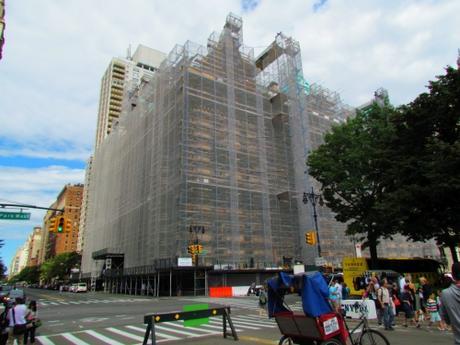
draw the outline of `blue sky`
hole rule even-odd
[[[281,31],[300,41],[305,79],[340,93],[345,103],[356,106],[368,101],[376,89],[382,86],[389,90],[390,98],[395,105],[406,103],[425,90],[428,81],[443,72],[443,66],[455,64],[460,43],[460,27],[458,23],[460,1],[409,0],[405,1],[285,0],[195,0],[176,2],[141,0],[129,1],[113,0],[108,7],[106,1],[78,0],[24,0],[20,1],[6,0],[6,42],[0,66],[0,202],[18,202],[49,207],[66,183],[83,183],[85,163],[94,147],[100,80],[112,56],[124,56],[129,45],[134,48],[141,43],[167,53],[176,45],[189,40],[205,45],[211,31],[220,31],[229,12],[243,16],[244,43],[259,52]],[[32,210],[31,221],[0,221],[0,237],[6,241],[0,255],[8,266],[17,249],[36,225],[41,225],[44,211]]]

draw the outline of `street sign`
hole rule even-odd
[[[8,212],[0,211],[0,219],[9,220],[30,220],[30,215],[32,214],[25,212]]]
[[[315,260],[315,265],[318,266],[325,266],[326,264],[326,260],[322,257],[316,257]]]

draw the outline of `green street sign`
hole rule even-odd
[[[30,220],[30,216],[31,214],[27,212],[8,212],[0,211],[0,220]]]

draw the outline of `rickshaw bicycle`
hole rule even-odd
[[[351,345],[391,345],[385,336],[378,331],[371,328],[368,323],[366,309],[360,308],[361,312],[360,321],[351,331],[341,313],[334,312],[327,299],[329,293],[327,285],[322,275],[318,272],[311,275],[303,274],[299,276],[293,276],[280,272],[279,277],[267,280],[268,290],[268,315],[275,318],[282,335],[279,341],[278,345],[345,345],[351,343]],[[284,300],[285,294],[296,291],[300,292],[304,313],[294,313],[287,305]],[[361,334],[355,337],[357,333]]]

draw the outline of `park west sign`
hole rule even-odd
[[[0,211],[0,220],[30,220],[30,215],[32,214],[25,212],[8,212]]]

